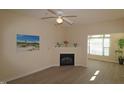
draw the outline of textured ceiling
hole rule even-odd
[[[81,24],[90,24],[98,22],[108,21],[117,19],[124,18],[124,9],[56,9],[53,11],[63,11],[64,14],[62,15],[75,15],[78,17],[74,18],[68,18],[73,21],[75,25],[78,24],[76,25]],[[22,10],[22,9],[20,10],[16,9],[18,10],[14,9],[16,10],[10,10],[18,13],[23,13],[23,14],[32,16],[38,18],[40,19],[38,20],[42,20],[40,18],[48,16],[55,16],[49,12],[45,9],[26,9]],[[44,20],[47,22],[55,24],[55,22],[56,24],[55,19],[50,19],[48,20]],[[64,23],[63,25],[69,25],[65,23]]]

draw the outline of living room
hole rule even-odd
[[[118,10],[110,9],[106,10],[102,9],[99,10],[95,9],[88,9],[90,10],[84,9],[49,9],[27,9],[23,10],[13,9],[15,10],[9,9],[11,10],[0,10],[0,45],[0,56],[1,54],[0,59],[1,63],[0,68],[0,76],[1,74],[0,81],[2,83],[16,83],[20,84],[17,82],[11,82],[11,81],[22,78],[29,75],[54,67],[59,67],[62,69],[56,68],[42,73],[46,73],[42,75],[44,75],[49,72],[49,77],[50,73],[56,73],[53,71],[65,71],[69,69],[71,69],[68,73],[64,77],[64,72],[62,72],[62,75],[58,75],[58,78],[56,78],[53,82],[52,77],[46,80],[43,80],[47,77],[42,78],[43,81],[44,82],[40,82],[40,80],[35,82],[35,78],[32,82],[26,82],[29,83],[36,83],[34,84],[41,83],[53,83],[51,84],[58,83],[62,84],[65,83],[115,83],[114,81],[105,80],[105,82],[92,82],[85,80],[86,79],[90,80],[90,78],[94,73],[97,69],[87,71],[87,77],[83,78],[85,82],[79,82],[83,80],[77,77],[84,71],[88,68],[88,64],[90,64],[90,66],[96,68],[89,63],[89,59],[88,58],[92,59],[94,62],[94,59],[98,61],[101,59],[87,54],[88,44],[88,36],[109,34],[112,36],[111,34],[116,34],[114,35],[119,37],[123,34],[124,30],[124,10]],[[60,62],[60,58],[61,54],[74,54],[72,60],[73,58],[73,63],[70,67],[68,66],[61,66]],[[73,22],[72,24],[68,23],[68,21],[67,20],[60,24],[56,24],[56,20],[56,15],[51,13],[50,11],[59,13],[63,13],[62,16],[74,16],[71,18],[67,18]],[[118,59],[116,58],[111,57],[115,60],[109,59],[109,61],[108,61],[106,57],[99,61],[103,61],[105,62],[101,64],[107,64],[111,65],[111,64],[107,63],[112,60],[112,65],[114,64],[120,67],[116,67],[123,70],[123,65],[120,66],[118,63]],[[33,38],[38,38],[36,42],[35,42],[39,43],[37,44],[32,45],[27,41],[34,42],[27,39],[28,38]],[[33,46],[33,49],[31,49],[27,50],[25,47],[30,46],[28,45]],[[51,19],[41,19],[44,17],[55,17],[55,18]],[[17,45],[21,43],[19,42],[27,43],[27,45]],[[122,80],[116,83],[123,83],[124,83],[124,79],[120,79]],[[71,74],[73,77],[75,78],[70,79]],[[64,81],[65,77],[68,78],[66,81]],[[25,78],[24,82],[19,82],[22,83],[26,83]],[[19,37],[23,38],[19,40],[18,39]],[[110,47],[111,51],[112,50],[114,49]],[[74,65],[77,68],[73,68]],[[116,74],[118,72],[115,72],[115,76]],[[121,72],[121,77],[123,76]],[[29,78],[26,78],[29,80],[30,76]],[[122,38],[124,38],[123,35]],[[71,72],[72,73],[68,75],[70,73]],[[59,79],[60,76],[61,79]],[[114,53],[113,51],[112,54]],[[68,61],[70,60],[65,60]]]

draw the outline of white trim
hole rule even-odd
[[[108,62],[117,63],[117,61],[113,60],[106,59],[102,58],[94,58],[88,57],[88,59],[99,60],[97,61],[101,60],[100,61]]]

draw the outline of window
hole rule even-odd
[[[92,35],[88,36],[88,54],[96,55],[105,56],[109,56],[109,52],[110,42],[110,34],[106,34],[102,35]]]

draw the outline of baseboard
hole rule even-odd
[[[77,66],[88,67],[86,65],[75,64],[75,66]]]
[[[89,57],[88,59],[96,60],[106,62],[118,63],[114,60],[105,59],[97,58],[91,58]]]
[[[4,82],[8,83],[7,82],[18,79],[19,78],[27,76],[40,71],[44,70],[48,68],[53,67],[53,66],[52,64],[51,66],[47,66],[43,68],[30,72],[22,75],[16,76],[18,77],[14,77],[4,81]],[[54,66],[58,66],[59,65],[54,65]]]

